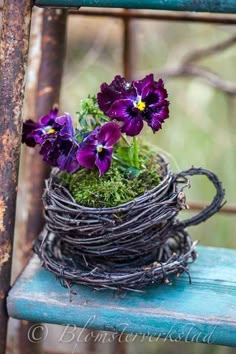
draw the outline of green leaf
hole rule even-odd
[[[115,156],[115,157],[121,165],[125,166],[128,168],[135,168],[138,172],[140,169],[141,165],[141,161],[139,157],[139,147],[137,143],[138,142],[134,143],[129,146],[120,146],[116,149]]]
[[[77,112],[78,124],[79,128],[85,128],[88,130],[93,131],[96,126],[101,125],[105,122],[109,121],[109,118],[103,114],[98,105],[96,96],[88,96],[88,98],[87,99],[81,100],[81,111]]]

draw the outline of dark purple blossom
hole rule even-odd
[[[35,122],[30,119],[23,123],[22,143],[26,143],[27,146],[33,147],[37,144],[41,144],[44,140],[44,135],[48,135],[54,133],[57,125],[55,122],[56,117],[57,119],[58,109],[56,108],[51,110],[48,114],[40,118],[39,122]]]
[[[75,134],[74,130],[71,116],[66,112],[63,116],[57,117],[56,116],[55,121],[52,127],[55,130],[54,133],[44,134],[43,137],[43,141],[41,145],[40,153],[43,157],[43,160],[51,166],[57,167],[62,170],[65,170],[69,173],[73,173],[79,168],[79,164],[76,158],[76,154],[79,146],[75,138]]]
[[[52,135],[46,139],[41,146],[40,153],[43,157],[43,160],[53,167],[57,167],[61,170],[66,170],[69,174],[75,172],[80,166],[76,157],[79,146],[75,139],[64,139],[59,135]]]
[[[163,122],[169,115],[169,103],[166,99],[168,95],[162,80],[155,81],[153,74],[151,74],[146,76],[143,80],[135,81],[129,83],[119,76],[116,76],[109,86],[105,83],[101,85],[101,92],[99,92],[97,96],[99,107],[110,119],[114,119],[123,122],[121,130],[123,132],[130,136],[135,136],[139,134],[143,127],[143,120],[152,128],[153,132],[157,132],[161,127]]]
[[[113,149],[113,145],[118,141],[121,135],[120,129],[118,125],[114,122],[110,122],[105,124],[101,127],[97,127],[83,142],[80,147],[77,153],[77,159],[80,165],[91,170],[95,165],[99,168],[100,176],[107,172],[110,167],[111,163]]]
[[[79,168],[79,164],[76,158],[76,154],[78,149],[78,144],[75,139],[75,133],[73,127],[72,119],[70,115],[66,113],[62,116],[57,116],[58,110],[56,109],[50,111],[47,115],[41,118],[37,124],[31,120],[26,121],[23,126],[23,131],[22,142],[23,142],[32,147],[39,143],[40,147],[40,153],[43,157],[43,160],[49,164],[50,166],[57,167],[62,170],[65,170],[70,173],[74,172]]]

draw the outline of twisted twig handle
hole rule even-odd
[[[205,221],[214,214],[219,211],[220,208],[224,205],[224,201],[225,191],[222,186],[222,184],[216,175],[211,171],[201,168],[191,168],[181,172],[175,175],[175,181],[178,182],[178,180],[187,176],[202,175],[206,176],[213,184],[216,190],[216,193],[210,205],[204,208],[201,212],[194,216],[186,220],[180,221],[176,224],[176,228],[184,228],[189,226],[196,225],[200,223]]]

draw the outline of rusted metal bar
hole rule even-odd
[[[135,69],[136,48],[135,44],[135,40],[132,20],[129,18],[124,17],[123,20],[123,59],[122,57],[123,71],[124,77],[128,80],[132,80]],[[125,14],[129,13],[130,10],[126,9],[122,10]]]
[[[51,109],[54,104],[58,104],[59,100],[61,81],[62,77],[65,48],[66,18],[66,10],[45,9],[43,19],[43,27],[41,45],[42,54],[38,80],[37,96],[36,103],[36,117],[32,117],[36,120],[47,113]],[[29,250],[32,242],[41,230],[43,225],[42,206],[42,194],[44,186],[44,179],[48,176],[49,170],[36,151],[34,150],[29,152],[30,157],[28,164],[28,168],[30,172],[28,176],[28,180],[24,182],[28,184],[29,188],[28,192],[30,196],[28,199],[28,217],[25,237]]]
[[[236,25],[236,15],[205,14],[183,12],[177,13],[179,12],[161,11],[151,12],[147,12],[132,10],[126,13],[123,11],[114,11],[110,9],[106,10],[89,10],[85,8],[82,8],[78,10],[68,10],[68,15],[76,15],[96,17],[96,16],[118,18],[118,19],[127,18],[131,18],[141,20],[151,20],[166,21],[183,22],[204,23],[215,24],[232,25]]]
[[[188,211],[198,211],[204,209],[207,205],[207,203],[204,203],[191,201],[191,202],[188,203],[189,207]],[[219,213],[230,214],[236,214],[236,205],[226,205],[220,209]]]
[[[30,172],[30,165],[29,165],[31,157],[29,151],[25,145],[22,144],[20,169],[19,174],[17,199],[16,216],[13,259],[12,272],[12,282],[16,278],[19,273],[26,263],[30,245],[26,233],[26,224],[29,205],[28,206],[29,185],[28,176]],[[24,107],[23,114],[27,117],[36,117],[36,99],[38,80],[38,75],[41,57],[41,38],[42,32],[43,10],[35,7],[33,10],[32,17],[30,40],[26,80]],[[28,321],[21,321],[11,318],[8,327],[7,348],[7,352],[12,353],[23,354],[27,353],[34,354],[41,352],[41,343],[33,343],[33,341],[28,340],[28,331],[30,326]],[[37,330],[37,335],[40,335],[39,330]]]
[[[32,4],[31,0],[5,0],[3,7],[2,27],[0,49],[0,58],[1,62],[0,69],[0,108],[1,114],[0,137],[0,150],[1,154],[0,169],[0,329],[0,354],[5,353],[8,316],[7,315],[5,299],[9,289],[10,284],[12,257],[13,239],[15,219],[15,213],[17,186],[19,158],[21,139],[21,129],[22,125],[21,116],[23,101],[25,71],[28,49]]]
[[[130,18],[128,17],[124,17],[123,20],[123,59],[122,57],[123,71],[124,77],[128,80],[132,80],[133,72],[133,60],[134,56],[132,42],[133,39]],[[129,13],[129,10],[125,9],[123,10],[124,14]]]
[[[26,104],[33,105],[34,109],[31,108],[31,115],[25,118],[30,118],[36,121],[50,110],[54,104],[58,104],[59,100],[64,58],[65,54],[66,30],[66,23],[67,13],[65,10],[45,9],[42,18],[40,32],[40,48],[35,48],[36,55],[40,56],[40,63],[38,72],[32,74],[37,76],[34,79],[37,84],[36,90],[32,86],[35,98],[27,98]],[[42,195],[44,187],[44,181],[49,173],[49,169],[35,150],[36,149],[24,148],[25,153],[22,160],[23,183],[24,201],[24,214],[23,219],[27,215],[26,226],[22,229],[22,234],[18,235],[19,241],[23,245],[21,248],[21,258],[20,264],[21,269],[27,261],[31,253],[32,242],[37,237],[43,226],[43,220]],[[40,349],[40,345],[28,341],[27,335],[32,323],[25,321],[20,322],[18,337],[18,346],[20,354],[31,354],[38,353]],[[35,61],[31,64],[38,66]]]
[[[70,15],[95,16],[119,18],[130,18],[142,20],[150,20],[167,21],[182,22],[205,23],[213,24],[234,25],[236,24],[236,15],[209,14],[205,14],[186,12],[174,12],[168,11],[145,12],[133,10],[128,13],[124,14],[123,11],[104,10],[100,11],[96,10],[90,10],[83,8],[79,10],[68,10],[68,14]],[[0,12],[2,9],[0,6]]]

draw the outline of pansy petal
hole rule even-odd
[[[63,136],[67,138],[72,137],[74,134],[74,132],[72,118],[69,113],[65,113],[63,116],[57,117],[54,122],[60,126],[61,126],[60,133],[61,136],[63,137]]]
[[[163,87],[155,87],[155,85],[147,85],[144,89],[142,93],[142,97],[141,99],[145,102],[147,106],[158,105],[164,104],[163,103],[168,96],[166,89]]]
[[[112,119],[116,119],[120,121],[123,121],[130,117],[130,113],[132,110],[134,106],[133,101],[129,99],[123,99],[115,101],[107,113],[108,116]]]
[[[55,120],[55,119],[57,116],[58,112],[58,108],[53,108],[55,109],[50,110],[50,112],[46,115],[40,118],[39,123],[44,126],[51,125],[52,125]]]
[[[136,92],[134,86],[123,77],[119,76],[121,75],[116,75],[114,79],[111,83],[110,86],[114,88],[116,91],[120,93],[122,98],[131,98],[136,96]]]
[[[103,112],[104,114],[108,115],[108,111],[109,111],[113,103],[118,100],[128,98],[135,98],[136,94],[134,87],[129,83],[122,77],[118,75],[117,75],[112,82],[108,85],[107,83],[103,83],[101,86],[100,90],[102,91],[97,94],[97,98],[99,107]]]
[[[40,128],[40,124],[35,122],[31,120],[28,120],[23,123],[22,140],[22,142],[31,147],[33,147],[38,143],[40,143],[39,140],[41,141],[42,140],[38,138],[41,137],[42,133],[41,129]]]
[[[125,120],[124,123],[124,124],[121,129],[122,132],[129,136],[135,136],[139,134],[143,127],[143,121],[141,117],[139,116],[131,118]]]
[[[97,153],[97,157],[95,163],[99,170],[99,172],[100,176],[101,176],[109,170],[111,164],[112,156],[112,149],[110,148],[111,149],[106,149],[105,153],[101,154],[102,155],[98,154]]]
[[[145,77],[145,78],[141,80],[133,81],[133,85],[135,88],[138,96],[141,96],[142,94],[142,92],[145,86],[152,83],[154,81],[154,77],[153,74],[150,74]]]
[[[39,152],[43,157],[43,160],[51,166],[56,167],[57,167],[57,160],[60,155],[60,152],[55,143],[56,139],[48,139],[44,141]]]
[[[79,149],[76,155],[77,160],[81,166],[85,167],[86,168],[91,169],[94,167],[96,158],[96,147],[97,146],[88,144],[83,147]]]
[[[158,111],[154,112],[150,115],[150,119],[147,120],[148,125],[151,127],[154,133],[161,129],[162,124],[164,121],[164,120],[168,118],[169,114],[169,110],[168,105],[163,105]]]
[[[98,132],[97,139],[98,143],[103,145],[109,147],[113,145],[120,139],[121,135],[120,127],[114,122],[108,122],[101,127],[99,133]]]
[[[97,94],[97,99],[99,107],[104,114],[107,114],[107,112],[110,108],[111,106],[116,100],[121,98],[120,95],[120,93],[115,91],[108,86],[107,84],[103,84],[102,89],[102,91]]]
[[[69,173],[73,173],[79,169],[80,165],[77,160],[75,156],[72,156],[62,155],[58,158],[57,162],[58,166],[61,170],[64,170],[68,172]]]
[[[69,154],[63,154],[60,156],[59,157],[57,161],[58,165],[59,168],[68,172],[69,173],[74,173],[80,166],[77,159],[76,158],[76,151],[70,150]]]

